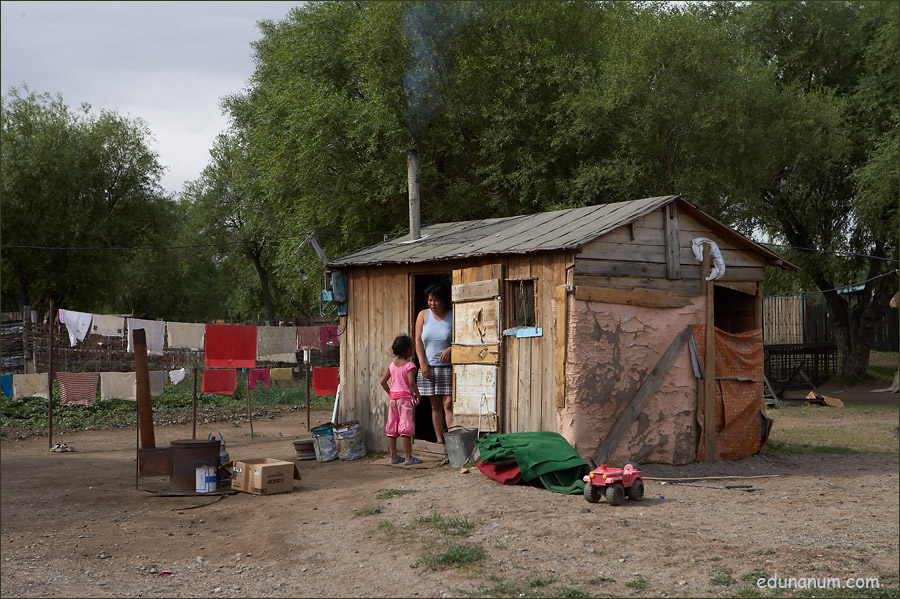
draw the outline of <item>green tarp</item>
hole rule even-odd
[[[545,488],[554,492],[569,494],[583,493],[584,484],[581,478],[590,471],[590,467],[561,435],[554,432],[542,431],[505,434],[490,434],[477,440],[481,460],[486,463],[496,465],[517,464],[526,483],[538,479]]]

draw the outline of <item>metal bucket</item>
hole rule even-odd
[[[366,450],[364,440],[357,420],[339,424],[334,426],[334,437],[336,442],[338,457],[342,460],[353,460],[361,458],[366,455]]]
[[[316,458],[318,462],[326,462],[338,459],[338,451],[335,441],[333,424],[328,424],[319,426],[312,428],[313,442],[313,446]]]
[[[170,441],[172,466],[170,478],[170,489],[177,490],[196,491],[196,469],[202,466],[213,467],[218,466],[221,443],[218,439],[209,440],[184,439]]]
[[[196,469],[196,493],[211,493],[217,491],[217,468],[209,466],[201,466]]]
[[[445,444],[449,463],[452,468],[457,468],[465,464],[473,454],[478,431],[476,428],[456,427],[452,427],[444,433]]]

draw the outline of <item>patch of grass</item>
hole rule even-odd
[[[715,562],[718,561],[722,561],[723,559],[722,557],[716,556],[717,557],[712,557],[707,560],[710,561]]]
[[[900,359],[900,353],[896,352],[884,352],[872,351],[870,354],[869,366],[867,370],[867,377],[890,384],[893,380],[893,375],[897,370]]]
[[[898,453],[898,446],[893,430],[900,415],[900,408],[897,404],[849,403],[843,408],[834,408],[810,405],[790,406],[769,413],[776,421],[767,447],[771,451],[799,454],[829,454],[850,455],[862,453]]]
[[[646,588],[649,584],[647,580],[643,577],[639,577],[625,583],[626,587],[638,590],[642,590]]]
[[[529,588],[538,588],[550,586],[558,581],[558,577],[553,577],[545,578],[538,576],[525,581],[524,585]]]
[[[800,599],[840,599],[849,598],[854,599],[858,598],[863,599],[896,599],[900,594],[900,590],[896,587],[883,587],[879,589],[856,589],[842,588],[838,589],[834,588],[824,589],[791,589],[785,593],[783,590],[770,596],[777,597],[788,597]]]
[[[416,518],[414,522],[417,526],[421,525],[438,531],[445,535],[452,536],[470,536],[472,531],[477,524],[477,522],[454,516],[444,516],[437,512],[433,512],[431,515]]]
[[[355,518],[359,517],[370,516],[376,514],[382,513],[384,508],[380,505],[376,505],[358,510],[353,513],[352,517]]]
[[[600,576],[602,577],[597,577],[589,579],[584,582],[589,585],[595,585],[609,583],[615,583],[616,581],[615,579],[608,577]]]
[[[756,550],[754,553],[761,556],[768,555],[774,555],[775,551],[772,549],[767,549],[763,550]]]
[[[387,489],[389,490],[382,491],[376,494],[376,498],[381,500],[385,500],[393,498],[410,494],[416,493],[416,490],[404,489]]]
[[[754,586],[749,587],[742,587],[738,589],[735,593],[735,597],[744,598],[758,598],[764,596],[763,592],[758,588]]]
[[[796,454],[823,454],[852,455],[870,452],[854,450],[848,447],[829,445],[815,445],[803,443],[790,443],[774,441],[770,440],[767,444],[767,451],[779,453]]]
[[[585,599],[593,596],[577,588],[564,585],[554,588],[554,596],[562,599]]]
[[[714,576],[710,578],[710,583],[714,585],[729,586],[736,584],[737,581],[731,576],[732,572],[731,568],[716,568]]]
[[[741,580],[750,584],[754,584],[759,578],[769,578],[769,574],[765,571],[757,569],[749,573],[745,573],[739,577]]]
[[[411,567],[423,566],[429,570],[441,570],[451,568],[467,569],[479,565],[486,559],[487,555],[483,548],[478,544],[451,542],[443,543],[443,549],[440,553],[419,558]]]

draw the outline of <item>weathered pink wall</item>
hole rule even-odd
[[[584,458],[591,456],[606,433],[675,337],[687,324],[702,323],[705,318],[705,297],[697,296],[684,308],[661,309],[583,301],[570,297],[566,367],[566,405],[557,412],[558,430]],[[698,437],[696,417],[697,387],[686,344],[657,392],[611,454],[609,464],[619,466],[629,459],[643,463],[685,464],[695,462]]]

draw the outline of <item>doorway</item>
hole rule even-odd
[[[451,288],[452,282],[451,273],[425,273],[411,275],[410,285],[412,298],[410,317],[410,329],[415,335],[415,325],[418,314],[423,310],[428,308],[425,290],[433,284],[442,282]],[[416,432],[415,438],[434,443],[437,439],[432,422],[430,401],[424,400],[416,408],[415,414]],[[417,355],[414,359],[418,367],[419,365]]]

